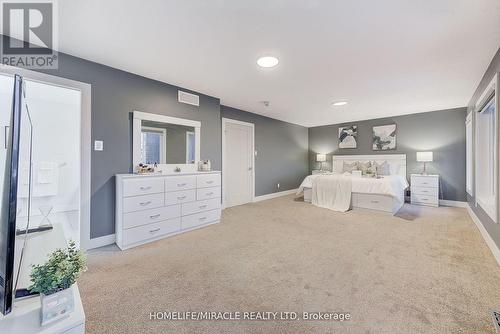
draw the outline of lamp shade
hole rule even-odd
[[[417,152],[416,155],[416,160],[419,162],[432,162],[433,160],[433,152],[428,151],[426,152]]]
[[[317,154],[316,159],[317,162],[325,162],[326,160],[326,155],[324,154]]]

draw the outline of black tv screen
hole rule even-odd
[[[14,282],[14,262],[17,208],[17,198],[19,163],[19,153],[21,120],[22,102],[22,94],[23,80],[21,76],[15,74],[12,104],[8,135],[6,134],[7,147],[7,152],[4,169],[4,176],[0,215],[0,312],[4,314],[9,314],[12,308]]]

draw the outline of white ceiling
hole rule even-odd
[[[500,0],[436,0],[430,1],[402,0],[249,0],[245,1],[225,0],[147,0],[73,0],[59,2],[59,49],[63,52],[220,98],[222,104],[306,126],[312,126],[466,106],[487,67],[500,45]],[[281,61],[274,69],[259,69],[255,60],[262,55],[276,55]],[[351,103],[344,107],[332,107],[330,102],[345,98]],[[271,101],[267,108],[260,101]]]

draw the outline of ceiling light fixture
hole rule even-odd
[[[271,68],[276,66],[279,62],[278,58],[271,56],[263,56],[265,57],[261,57],[257,60],[257,64],[261,67],[266,68]]]
[[[333,106],[343,106],[348,104],[348,102],[346,101],[335,101],[337,102],[333,102],[332,105]]]

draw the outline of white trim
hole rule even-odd
[[[110,235],[108,235],[96,238],[90,239],[89,246],[87,249],[88,250],[105,246],[110,245],[115,243],[116,239],[115,233]]]
[[[464,208],[468,207],[468,203],[466,202],[461,201],[445,200],[439,200],[439,204],[440,206],[455,207]]]
[[[294,189],[278,192],[268,194],[254,197],[253,203],[254,202],[258,202],[275,198],[289,195],[294,194],[298,191],[298,188],[297,188],[295,189]]]
[[[180,118],[163,115],[143,112],[139,111],[133,111],[133,118],[135,119],[146,120],[156,122],[164,123],[168,123],[186,126],[191,127],[201,127],[201,122],[197,121]]]
[[[248,126],[252,128],[252,178],[251,197],[251,201],[255,201],[255,127],[254,123],[245,122],[237,120],[222,117],[222,122],[222,208],[225,209],[225,183],[224,178],[225,172],[224,174],[226,164],[225,157],[226,137],[225,132],[226,134],[226,124],[229,123],[237,124],[245,126]]]
[[[91,198],[91,107],[91,85],[86,83],[81,82],[47,74],[24,69],[7,66],[0,67],[0,74],[5,75],[10,75],[19,74],[28,80],[79,91],[81,92],[80,133],[81,138],[80,145],[80,205],[79,209],[80,219],[80,248],[84,250],[89,248],[90,242],[90,220],[91,212],[90,208]]]
[[[175,124],[190,127],[194,127],[195,137],[195,163],[191,164],[159,164],[160,169],[167,173],[172,171],[178,167],[185,171],[196,171],[198,162],[200,161],[201,139],[201,122],[192,120],[168,116],[137,111],[133,111],[133,131],[132,135],[133,139],[133,151],[132,168],[134,172],[137,165],[138,166],[140,162],[140,140],[142,120],[146,120],[156,122]]]
[[[470,217],[471,217],[486,243],[496,260],[499,265],[500,265],[500,250],[487,231],[484,227],[480,220],[469,205],[467,205],[467,210]]]
[[[499,176],[499,147],[498,143],[500,116],[499,118],[500,94],[498,94],[497,89],[500,85],[500,75],[496,73],[488,85],[483,91],[475,105],[474,114],[473,128],[474,142],[474,189],[473,187],[475,206],[479,204],[495,223],[500,223],[500,212],[499,208],[500,204],[499,188],[498,184]],[[494,146],[493,150],[494,152],[493,182],[494,188],[493,201],[493,205],[481,198],[481,195],[478,191],[478,184],[477,180],[480,161],[477,154],[479,145],[477,138],[480,133],[477,129],[478,125],[477,119],[480,113],[489,101],[490,94],[494,94],[493,98],[495,103]]]

